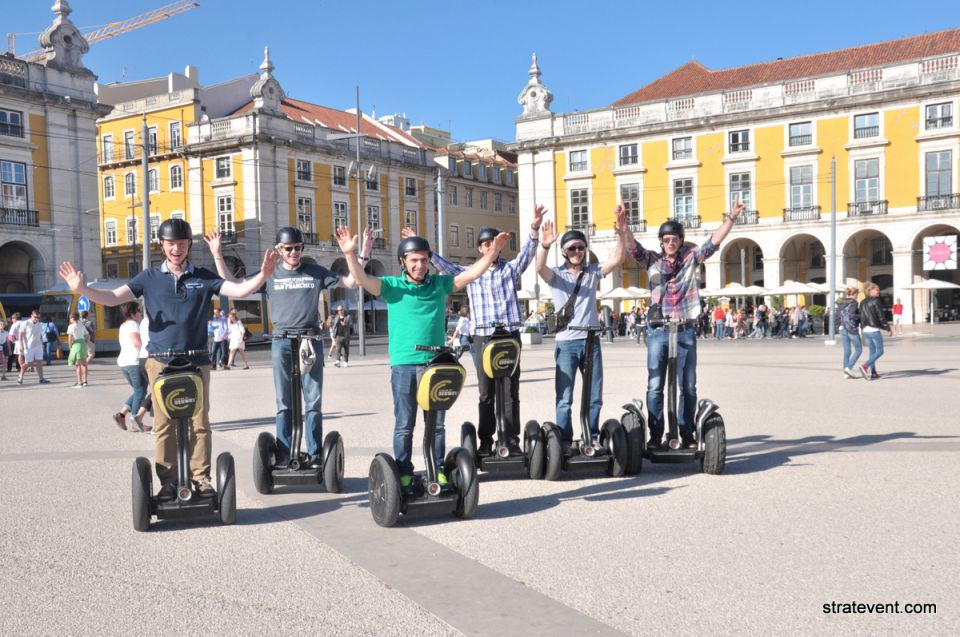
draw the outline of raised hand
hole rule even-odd
[[[540,243],[544,248],[548,248],[557,240],[557,236],[554,230],[553,222],[549,220],[545,220],[541,226],[540,239]]]
[[[743,203],[741,195],[738,195],[737,199],[730,213],[732,218],[735,218],[742,212],[746,209],[746,205]]]
[[[535,230],[539,229],[543,221],[544,216],[548,210],[542,205],[536,205],[533,215],[533,219],[531,225],[531,229]]]
[[[494,238],[494,252],[498,252],[502,250],[508,243],[511,237],[510,233],[506,232],[501,232]]]
[[[346,255],[354,252],[357,242],[357,235],[352,235],[348,226],[338,226],[336,233],[336,238],[341,251]]]
[[[375,232],[370,226],[364,227],[362,248],[361,252],[361,256],[365,258],[369,258],[373,248],[375,236]],[[402,237],[402,230],[401,235]]]
[[[401,229],[400,235],[401,239],[404,239],[416,236],[416,232],[410,227],[406,226]]]
[[[66,283],[70,289],[70,290],[75,292],[84,287],[84,278],[82,272],[78,271],[72,263],[73,262],[66,261],[61,264],[59,268],[59,275]]]
[[[621,203],[614,209],[615,219],[614,229],[616,233],[621,235],[629,228],[626,213],[625,206]]]
[[[216,229],[203,235],[204,240],[207,244],[210,251],[213,256],[217,256],[220,255],[222,246],[220,233],[219,229]]]
[[[281,259],[281,257],[277,250],[273,248],[265,249],[261,270],[264,274],[267,277],[271,276],[279,263]]]

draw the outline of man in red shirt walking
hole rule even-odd
[[[902,335],[902,324],[903,306],[900,298],[897,298],[892,310],[894,327],[896,335]]]

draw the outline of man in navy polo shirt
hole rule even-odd
[[[192,421],[194,433],[190,464],[191,474],[201,494],[209,494],[214,490],[210,480],[211,450],[211,437],[209,425],[209,386],[210,360],[207,354],[207,321],[213,296],[218,294],[233,298],[245,297],[259,289],[275,269],[278,257],[273,249],[265,251],[260,273],[241,283],[225,281],[209,270],[193,266],[188,259],[192,238],[191,226],[181,219],[170,219],[159,225],[158,234],[165,259],[161,265],[139,273],[128,284],[112,290],[90,288],[71,262],[63,262],[58,271],[71,290],[105,306],[114,306],[143,297],[146,314],[149,320],[149,354],[194,350],[205,352],[194,357],[192,361],[200,366],[204,386],[203,409]],[[156,442],[156,473],[162,485],[157,497],[164,499],[175,498],[176,462],[176,448],[175,433],[168,420],[159,409],[155,414],[154,427]],[[146,370],[151,387],[165,364],[151,357],[146,363]]]

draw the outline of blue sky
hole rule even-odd
[[[496,0],[474,3],[428,0],[400,2],[328,2],[324,0],[200,0],[200,8],[92,46],[85,63],[105,82],[142,79],[182,70],[188,63],[199,67],[202,82],[207,85],[257,70],[264,45],[270,45],[277,76],[289,96],[340,109],[353,107],[355,85],[361,86],[361,107],[368,113],[375,104],[377,115],[406,111],[412,122],[448,129],[458,141],[491,137],[509,141],[514,137],[514,121],[522,110],[515,100],[526,82],[531,52],[537,51],[545,84],[554,92],[554,112],[602,107],[694,58],[712,70],[960,27],[960,2],[927,0],[921,5],[890,2],[693,2],[536,2]],[[165,4],[168,0],[70,0],[73,23],[82,28],[125,19]],[[5,0],[3,31],[21,33],[41,30],[51,22],[53,0]],[[36,49],[36,35],[18,36],[18,52]]]

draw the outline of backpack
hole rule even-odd
[[[80,323],[85,329],[87,333],[87,340],[92,343],[95,343],[95,328],[89,320],[81,320]]]
[[[46,324],[45,330],[48,341],[53,342],[58,338],[58,332],[56,326],[51,322]]]

